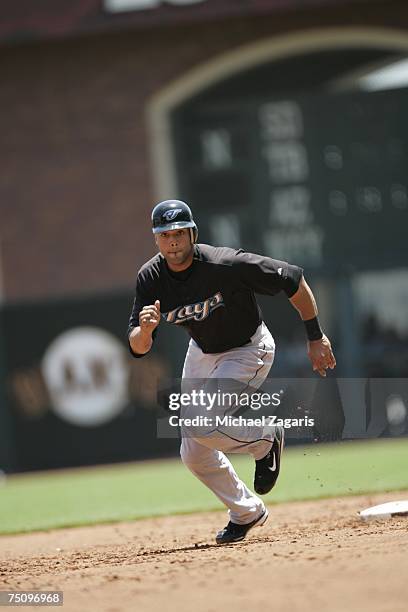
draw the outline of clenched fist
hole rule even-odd
[[[336,362],[332,349],[331,344],[327,336],[323,335],[321,339],[313,341],[308,341],[308,355],[312,364],[313,370],[318,372],[321,376],[325,377],[327,368],[334,369]]]
[[[139,323],[140,327],[143,332],[147,332],[151,334],[154,330],[160,323],[160,303],[157,299],[153,305],[144,306],[142,310],[139,314]]]

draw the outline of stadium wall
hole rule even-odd
[[[0,189],[0,236],[3,285],[3,302],[80,294],[85,291],[132,288],[137,268],[155,252],[149,226],[149,211],[156,198],[165,192],[156,188],[161,175],[155,175],[151,160],[151,133],[148,122],[148,111],[154,97],[188,72],[205,63],[249,45],[284,35],[295,38],[313,30],[323,31],[328,28],[371,27],[389,28],[403,34],[408,24],[408,8],[404,2],[376,2],[336,7],[318,8],[270,16],[228,19],[205,23],[89,36],[74,39],[2,47],[0,57],[2,72],[2,99],[1,128],[3,145],[0,156],[3,171]]]

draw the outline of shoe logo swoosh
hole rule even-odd
[[[273,455],[273,464],[270,468],[268,465],[268,469],[273,472],[276,471],[276,456],[274,452]]]

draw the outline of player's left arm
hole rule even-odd
[[[241,250],[235,251],[230,250],[233,255],[231,259],[238,276],[240,282],[257,293],[273,296],[283,290],[292,304],[298,311],[305,324],[308,337],[308,354],[313,366],[313,370],[318,371],[321,376],[326,376],[326,369],[335,367],[336,363],[329,339],[322,332],[317,318],[318,312],[315,298],[310,288],[303,277],[303,269],[298,266],[253,253],[245,252]]]
[[[331,345],[330,341],[325,334],[321,331],[318,319],[318,310],[315,298],[312,291],[302,275],[297,291],[289,299],[291,303],[298,312],[305,324],[308,337],[308,355],[312,364],[313,370],[318,372],[322,376],[326,376],[326,371],[328,368],[332,369],[336,366],[336,362]]]

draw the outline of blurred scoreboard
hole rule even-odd
[[[175,120],[178,171],[182,196],[189,199],[197,212],[201,241],[260,251],[272,257],[291,261],[323,274],[404,266],[408,265],[407,229],[408,223],[408,89],[381,92],[305,95],[281,99],[211,100],[197,100],[177,113]]]

